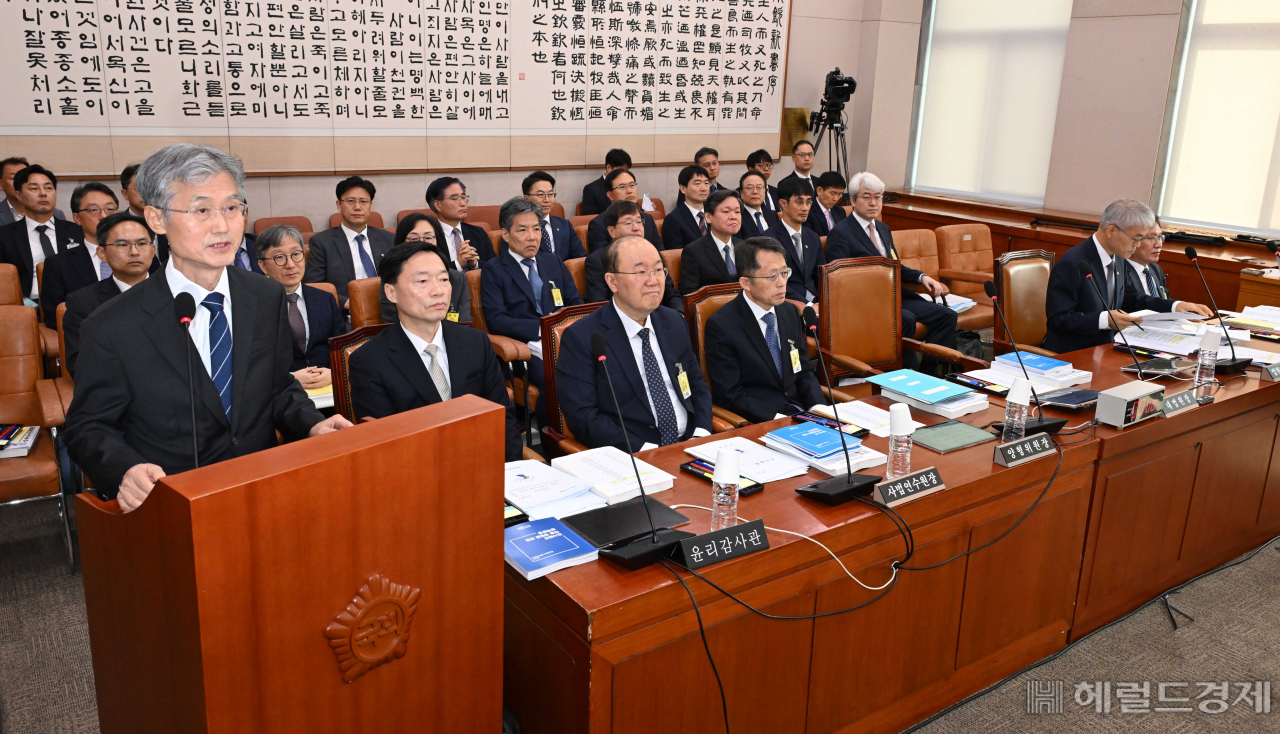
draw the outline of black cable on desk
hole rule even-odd
[[[897,563],[906,563],[914,554],[915,546],[913,534],[908,524],[895,510],[887,505],[870,498],[855,495],[854,499],[870,506],[885,514],[894,522],[903,538],[907,550],[903,559]]]
[[[671,561],[677,567],[698,578],[731,600],[762,617],[774,620],[810,620],[843,614],[865,607],[884,597],[896,584],[897,574],[895,573],[889,583],[881,593],[867,602],[844,609],[809,615],[797,615],[793,616],[768,614],[754,607],[725,590],[696,571],[688,568],[676,561]]]
[[[696,599],[688,585],[676,570],[665,560],[661,560],[662,565],[671,571],[687,592],[693,606],[698,623],[699,631],[706,655],[715,676],[721,700],[726,734],[730,734],[729,719],[727,711],[727,703],[724,688],[707,641],[704,625]]]

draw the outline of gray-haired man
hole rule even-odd
[[[160,477],[195,467],[191,439],[193,429],[197,436],[201,466],[276,446],[276,429],[289,438],[303,438],[351,425],[339,415],[325,421],[289,371],[293,348],[283,287],[270,279],[230,266],[244,237],[244,171],[239,159],[213,147],[184,143],[167,146],[150,155],[137,171],[136,184],[145,204],[145,218],[154,232],[168,235],[171,255],[164,269],[97,310],[83,325],[81,362],[95,365],[95,369],[81,372],[66,425],[69,452],[106,499],[119,499],[122,510],[132,511],[144,501]],[[195,427],[191,425],[187,377],[187,332],[195,350]],[[175,311],[175,295],[189,293],[197,307],[186,334]]]

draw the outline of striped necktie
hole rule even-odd
[[[201,303],[210,312],[209,335],[209,359],[210,375],[218,392],[228,420],[231,421],[232,379],[232,341],[228,321],[225,313],[223,293],[210,293]]]

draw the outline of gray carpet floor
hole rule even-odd
[[[1280,732],[1280,552],[1266,547],[1248,561],[1198,581],[1173,597],[1174,604],[1196,619],[1175,631],[1159,602],[1090,637],[1053,660],[991,690],[915,730],[919,734],[1106,732],[1148,732],[1175,734]],[[98,731],[95,698],[81,578],[68,568],[54,505],[37,503],[0,510],[0,732],[18,734],[86,734]],[[1272,681],[1271,714],[1258,714],[1241,702],[1222,713],[1121,713],[1115,683],[1149,681],[1152,708],[1157,707],[1157,682]],[[1027,714],[1028,681],[1062,681],[1062,713]],[[1113,693],[1111,713],[1100,713],[1075,703],[1074,686],[1081,681],[1110,681]],[[1194,697],[1204,690],[1193,685],[1168,694]],[[1239,695],[1239,686],[1231,685],[1228,704]]]

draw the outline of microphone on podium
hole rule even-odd
[[[186,292],[179,292],[174,299],[175,312],[179,322],[184,328],[184,349],[186,353],[189,400],[192,430],[192,446],[194,467],[199,469],[198,437],[195,414],[195,394],[191,353],[193,346],[189,333],[190,325],[194,318],[196,311],[196,306],[193,296]]]
[[[1108,316],[1115,331],[1119,334],[1135,364],[1139,380],[1145,381],[1146,379],[1136,355],[1109,309],[1106,309],[1107,300],[1103,295],[1093,277],[1092,269],[1088,263],[1082,260],[1077,262],[1077,268],[1079,272],[1092,286]],[[1123,278],[1123,273],[1117,273],[1116,278]]]
[[[1034,382],[1030,377],[1021,358],[1018,346],[1009,329],[1008,322],[998,302],[997,291],[994,283],[989,280],[984,282],[984,290],[1004,325],[1006,334],[1025,378],[1031,386],[1032,397],[1036,404],[1038,417],[1028,418],[1025,423],[1024,435],[1032,435],[1038,433],[1056,434],[1066,423],[1066,419],[1044,418],[1040,401],[1034,387]],[[1003,422],[994,424],[993,428],[1003,432]]]
[[[1252,363],[1252,358],[1238,358],[1232,341],[1226,326],[1222,321],[1222,317],[1218,310],[1211,291],[1208,286],[1198,263],[1198,256],[1194,247],[1188,245],[1184,251],[1187,258],[1191,261],[1200,277],[1207,293],[1215,315],[1218,319],[1228,346],[1232,354],[1232,360],[1217,360],[1215,367],[1215,374],[1230,374],[1245,371]],[[1269,244],[1269,249],[1275,252],[1275,244]]]

